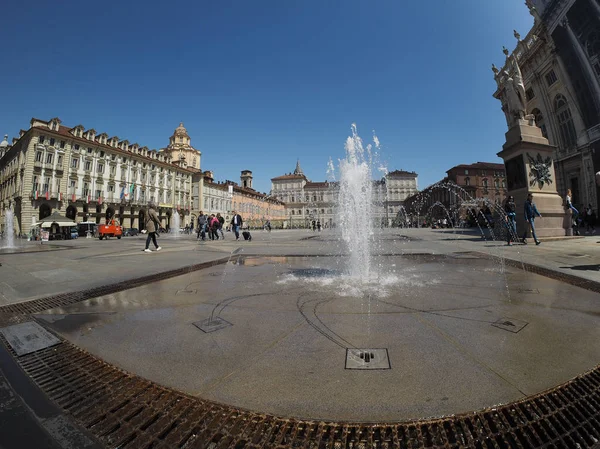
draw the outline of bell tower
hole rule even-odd
[[[241,182],[241,186],[244,187],[252,189],[252,181],[253,177],[252,175],[252,171],[248,170],[242,170],[240,178]]]

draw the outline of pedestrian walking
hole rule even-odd
[[[150,243],[151,239],[157,251],[161,251],[161,247],[158,244],[156,238],[156,232],[160,225],[160,221],[158,216],[154,208],[154,205],[151,201],[148,205],[148,209],[145,220],[145,227],[148,234],[144,251],[147,252],[152,252],[149,248]]]
[[[595,225],[596,215],[590,203],[587,209],[585,214],[586,218],[586,232],[590,232],[590,230],[592,234],[595,233]]]
[[[318,232],[321,232],[321,225],[320,221],[317,221],[317,224],[316,224]]]
[[[518,236],[517,232],[516,223],[516,205],[514,201],[514,196],[510,195],[505,202],[504,209],[506,213],[507,226],[508,230],[507,235],[507,241],[508,247],[512,245],[513,238]]]
[[[527,234],[530,228],[533,237],[536,245],[539,245],[541,243],[538,239],[535,232],[535,227],[534,222],[536,216],[542,218],[542,216],[537,209],[535,204],[533,201],[533,196],[531,193],[527,195],[527,199],[524,205],[524,212],[526,223],[526,228],[523,237],[523,243],[527,245]]]
[[[221,237],[224,241],[224,234],[223,229],[225,220],[221,215],[220,213],[217,213],[217,218],[219,222],[219,226],[218,229],[221,235]]]
[[[233,211],[233,217],[231,221],[232,231],[234,232],[236,236],[236,240],[239,240],[239,231],[243,223],[242,217],[235,211]]]
[[[219,238],[218,233],[219,221],[215,214],[210,215],[209,227],[209,231],[210,239],[213,240],[218,240]]]
[[[207,219],[206,215],[204,215],[202,211],[200,211],[198,219],[197,234],[197,239],[202,239],[200,240],[205,241],[206,235],[206,231]]]

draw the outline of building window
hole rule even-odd
[[[76,181],[74,180],[70,180],[70,187],[71,189],[75,189],[76,187]]]
[[[531,88],[530,88],[526,90],[526,96],[528,101],[532,100],[535,96],[534,90]]]
[[[542,133],[542,135],[546,138],[548,138],[546,128],[546,126],[544,122],[544,118],[540,110],[536,108],[531,111],[531,114],[534,115],[536,125],[541,129]]]
[[[183,137],[179,137],[179,143],[183,143]]]
[[[104,170],[104,165],[102,163],[98,163],[97,170],[98,173],[103,174]]]
[[[466,186],[470,186],[470,179],[471,178],[467,177],[465,179],[465,184]]]
[[[295,215],[295,211],[293,210],[291,210],[291,215]]]
[[[59,168],[62,167],[63,157],[63,155],[61,154],[59,154],[57,160],[57,164]]]
[[[63,149],[65,148],[65,141],[61,141],[60,144],[60,148]]]
[[[42,144],[43,144],[45,140],[45,135],[44,137],[43,135],[39,137],[39,143]]]
[[[85,164],[85,171],[90,171],[91,169],[91,161],[86,161]]]
[[[495,188],[498,189],[499,187],[499,181],[497,178],[494,182]]]
[[[72,158],[72,162],[71,166],[73,169],[77,169],[78,167],[78,159],[74,158],[73,160]]]
[[[43,187],[43,192],[45,193],[49,191],[50,180],[51,179],[47,177],[45,180]]]
[[[102,195],[102,194],[101,190],[96,190],[96,199],[101,197]]]
[[[36,154],[36,162],[40,162],[42,161],[43,153],[40,151],[39,150]]]
[[[87,153],[90,154],[93,152],[92,148],[90,147],[87,148]]]
[[[47,153],[46,164],[52,164],[53,156],[52,152],[51,154],[50,152],[48,155]]]
[[[55,142],[55,140],[56,139],[52,138],[50,140],[50,145],[53,146],[54,146]]]
[[[108,188],[108,192],[113,193],[114,191],[114,185],[109,185]]]
[[[89,183],[84,183],[83,191],[83,195],[86,196],[88,196],[90,192],[89,187]]]
[[[481,176],[486,176],[486,172],[487,171],[483,170],[482,169]]]
[[[546,81],[548,86],[550,86],[552,85],[558,80],[554,70],[550,70],[545,76]]]
[[[561,142],[565,149],[575,147],[577,138],[569,106],[566,99],[563,95],[559,94],[555,99],[555,112],[558,119],[561,139]]]
[[[77,152],[80,148],[81,147],[77,144],[76,145],[75,143],[74,148]]]
[[[465,175],[469,175],[469,173],[468,169],[465,169],[464,173]]]

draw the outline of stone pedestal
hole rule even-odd
[[[519,236],[525,231],[524,204],[529,193],[533,194],[533,200],[542,217],[535,220],[536,233],[538,237],[568,236],[567,231],[572,232],[569,218],[565,211],[564,202],[556,190],[556,178],[552,156],[555,150],[542,135],[541,130],[532,121],[524,120],[520,120],[506,132],[506,142],[498,156],[504,160],[506,171],[508,194],[514,196],[517,207],[517,229]]]

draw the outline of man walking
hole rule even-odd
[[[242,218],[236,211],[233,211],[233,217],[230,224],[232,225],[232,230],[235,234],[236,236],[236,240],[239,240],[239,230],[243,223]]]
[[[207,218],[203,213],[203,211],[200,211],[199,213],[197,231],[197,239],[202,239],[202,241],[205,241],[206,233]]]
[[[524,207],[524,211],[526,223],[526,227],[525,232],[523,236],[523,243],[527,244],[526,240],[528,229],[530,226],[532,235],[537,246],[541,243],[537,238],[535,231],[534,221],[536,216],[542,218],[541,214],[537,210],[535,203],[533,203],[533,196],[530,192],[527,197]]]
[[[225,220],[221,215],[220,213],[217,213],[217,218],[219,222],[219,225],[218,230],[219,230],[221,234],[221,238],[224,240],[224,234],[223,229]]]
[[[511,194],[507,199],[504,207],[506,215],[507,225],[508,228],[507,233],[507,245],[511,247],[512,243],[513,237],[518,240],[518,237],[516,225],[516,205],[514,201],[514,198]]]
[[[161,247],[157,245],[156,234],[156,230],[160,225],[160,221],[158,216],[154,208],[154,205],[151,201],[148,205],[148,209],[145,221],[145,227],[148,233],[144,252],[152,252],[149,248],[150,243],[151,239],[157,251],[161,251]]]

